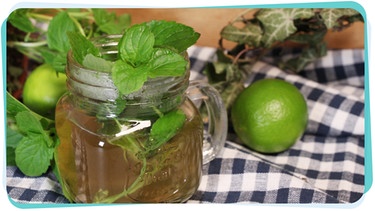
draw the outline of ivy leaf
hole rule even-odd
[[[230,41],[236,42],[239,44],[246,44],[250,46],[254,46],[256,47],[260,45],[260,43],[262,36],[262,31],[259,25],[254,24],[252,23],[248,23],[250,24],[246,24],[243,28],[238,28],[232,25],[228,25],[224,27],[220,33],[221,37]]]
[[[177,53],[169,49],[163,48],[165,49],[159,48],[157,48],[154,53],[152,58],[147,65],[149,70],[148,75],[151,78],[166,76],[180,76],[184,74],[186,70],[188,62],[186,61],[184,57]]]
[[[257,19],[262,22],[264,30],[264,34],[262,38],[262,41],[265,47],[270,47],[274,42],[278,41],[282,41],[289,36],[294,33],[297,29],[294,25],[294,20],[300,18],[305,19],[313,17],[314,13],[313,9],[285,8],[286,9],[263,9],[259,11],[256,15]]]
[[[298,72],[302,70],[309,64],[317,59],[326,55],[327,49],[326,43],[322,42],[310,48],[304,48],[301,54],[300,54],[296,57],[290,59],[285,62],[280,64],[280,68],[283,69],[287,69],[291,70],[295,72]]]
[[[118,45],[119,53],[119,57],[124,61],[128,62],[135,67],[143,63],[148,62],[151,57],[153,52],[153,48],[155,40],[153,34],[147,26],[143,24],[139,24],[127,29],[125,33],[120,40]]]
[[[186,117],[184,113],[180,110],[173,110],[175,111],[168,112],[168,113],[161,117],[152,125],[150,133],[150,138],[146,146],[147,146],[147,150],[150,151],[157,149],[173,137],[174,137],[177,132],[181,129],[184,124]]]
[[[62,52],[67,52],[70,48],[67,32],[72,31],[76,31],[76,27],[73,20],[70,18],[67,12],[60,12],[50,21],[47,32],[47,40],[49,48],[55,50]]]
[[[239,66],[231,63],[218,61],[219,62],[208,63],[204,73],[208,76],[209,83],[213,85],[215,89],[217,89],[221,96],[227,109],[231,107],[239,93],[244,89],[244,81],[243,81],[245,77],[243,76]],[[220,56],[220,52],[217,52],[217,55]]]
[[[326,30],[323,30],[319,31],[315,31],[315,33],[298,33],[294,34],[285,40],[292,41],[298,43],[308,44],[311,46],[316,45],[316,44],[321,42],[326,34]]]
[[[145,66],[134,67],[131,65],[121,60],[117,60],[114,64],[112,71],[112,78],[115,85],[122,94],[126,95],[138,90],[142,87],[144,83],[147,79],[147,70]]]
[[[328,29],[340,26],[337,20],[343,16],[353,16],[359,14],[356,10],[348,8],[343,9],[339,8],[337,9],[322,9],[320,13],[320,14],[323,19],[325,24]]]
[[[229,110],[232,106],[238,95],[245,89],[244,84],[242,81],[233,81],[229,83],[227,82],[222,82],[213,85],[219,92],[224,102],[225,107]]]

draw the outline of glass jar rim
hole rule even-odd
[[[86,85],[81,87],[90,93],[90,91],[86,89],[95,88],[100,88],[101,92],[96,94],[91,90],[92,93],[89,97],[103,101],[114,101],[118,99],[127,99],[134,100],[138,98],[160,94],[162,92],[168,92],[169,89],[183,89],[181,90],[172,90],[172,92],[181,93],[186,91],[189,82],[190,72],[190,68],[189,70],[190,63],[187,51],[184,52],[184,56],[188,62],[188,64],[185,72],[182,76],[164,77],[148,78],[146,82],[143,85],[141,89],[132,93],[125,95],[120,94],[118,89],[113,82],[111,72],[107,72],[85,67],[76,61],[73,56],[73,52],[70,50],[67,55],[68,65],[67,63],[66,73],[71,83],[67,85],[74,86],[78,84]],[[117,44],[122,35],[106,35],[94,39],[94,45],[97,46],[102,54],[117,54]],[[74,87],[69,88],[74,90]]]

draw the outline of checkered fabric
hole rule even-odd
[[[279,78],[294,84],[304,96],[308,103],[309,117],[308,126],[304,134],[291,149],[276,155],[266,155],[257,153],[246,148],[237,138],[231,127],[224,148],[217,158],[204,166],[202,180],[197,192],[187,203],[351,203],[360,199],[364,192],[364,165],[365,161],[364,148],[365,144],[364,127],[364,49],[351,49],[349,50],[330,50],[326,56],[310,65],[298,74],[289,74],[273,66],[271,61],[256,63],[246,82],[246,86],[257,80],[264,78]],[[60,186],[51,172],[40,177],[34,178],[24,176],[16,167],[7,167],[7,190],[9,195],[15,202],[24,203],[30,202],[49,203],[68,203],[62,195]],[[193,46],[188,51],[191,61],[191,79],[205,79],[203,71],[207,63],[216,59],[215,48]]]

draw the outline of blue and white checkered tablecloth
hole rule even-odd
[[[289,74],[277,68],[270,63],[258,62],[254,65],[253,70],[246,82],[246,86],[262,78],[281,78],[295,85],[307,99],[309,114],[309,122],[305,133],[291,149],[276,155],[263,155],[250,150],[242,145],[230,127],[225,146],[221,154],[215,159],[203,167],[203,174],[200,186],[195,194],[187,203],[353,203],[360,199],[364,193],[365,187],[365,109],[364,102],[365,96],[364,87],[365,57],[363,49],[348,49],[344,50],[330,50],[326,56],[310,65],[298,74]],[[7,183],[7,191],[11,199],[16,203],[69,203],[62,194],[60,186],[53,174],[49,172],[39,177],[27,177],[14,166],[8,166],[6,170]],[[188,51],[191,61],[191,79],[204,79],[203,70],[207,62],[215,60],[215,48],[193,46]]]

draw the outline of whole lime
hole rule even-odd
[[[295,144],[304,132],[306,128],[308,119],[308,111],[306,101],[304,97],[295,86],[281,79],[260,79],[243,90],[236,99],[231,110],[231,118],[234,130],[240,139],[245,145],[254,150],[263,153],[278,153],[286,150]]]
[[[23,103],[29,108],[33,111],[45,117],[53,119],[54,117],[54,111],[58,100],[67,90],[66,86],[66,82],[67,76],[63,73],[57,73],[55,69],[50,65],[45,63],[35,68],[30,74],[26,80],[23,89]]]

